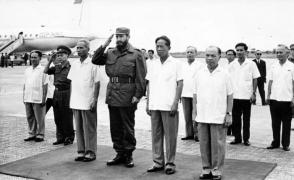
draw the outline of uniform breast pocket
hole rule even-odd
[[[123,62],[121,67],[120,69],[120,73],[125,75],[132,76],[135,74],[135,63],[129,62]]]

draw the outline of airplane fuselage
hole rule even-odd
[[[46,33],[42,32],[44,33],[39,33],[34,35],[32,34],[26,34],[22,35],[24,40],[22,45],[13,51],[13,53],[25,52],[29,52],[33,50],[48,51],[54,50],[60,45],[65,45],[71,48],[75,47],[79,39],[87,39],[90,41],[96,39],[96,37],[92,36],[81,36],[65,35],[61,33],[57,33],[47,32]],[[12,38],[0,38],[0,47],[11,40],[12,39],[18,37],[13,36],[9,36]]]

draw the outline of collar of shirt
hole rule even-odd
[[[173,60],[171,59],[173,58],[170,54],[169,57],[162,63],[160,59],[160,57],[154,60],[155,61],[158,63],[161,63],[159,64],[164,65]]]
[[[210,73],[208,74],[213,75],[221,71],[221,68],[219,64],[211,73],[208,68],[209,67],[204,68],[206,73]]]
[[[32,71],[33,70],[42,68],[41,64],[37,65],[34,69],[33,66],[31,66]]]
[[[79,59],[80,64],[83,64],[81,65],[85,64],[85,65],[89,63],[91,63],[91,58],[88,56],[82,63]]]

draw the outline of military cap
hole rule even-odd
[[[129,35],[130,33],[130,29],[125,27],[118,27],[116,30],[116,34],[125,34]]]
[[[69,55],[71,54],[71,49],[68,47],[64,45],[61,45],[57,47],[57,53],[65,53]]]
[[[30,53],[30,57],[32,53],[37,53],[39,57],[42,57],[42,52],[38,50],[32,50]]]

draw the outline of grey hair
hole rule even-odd
[[[81,42],[85,44],[86,48],[90,49],[90,41],[86,39],[80,39],[78,42],[78,43]]]
[[[282,48],[286,50],[287,53],[291,50],[288,48],[289,47],[283,44],[278,44],[277,46],[278,48]]]
[[[193,46],[188,46],[187,49],[189,48],[193,48],[196,53],[197,53],[197,48]]]

